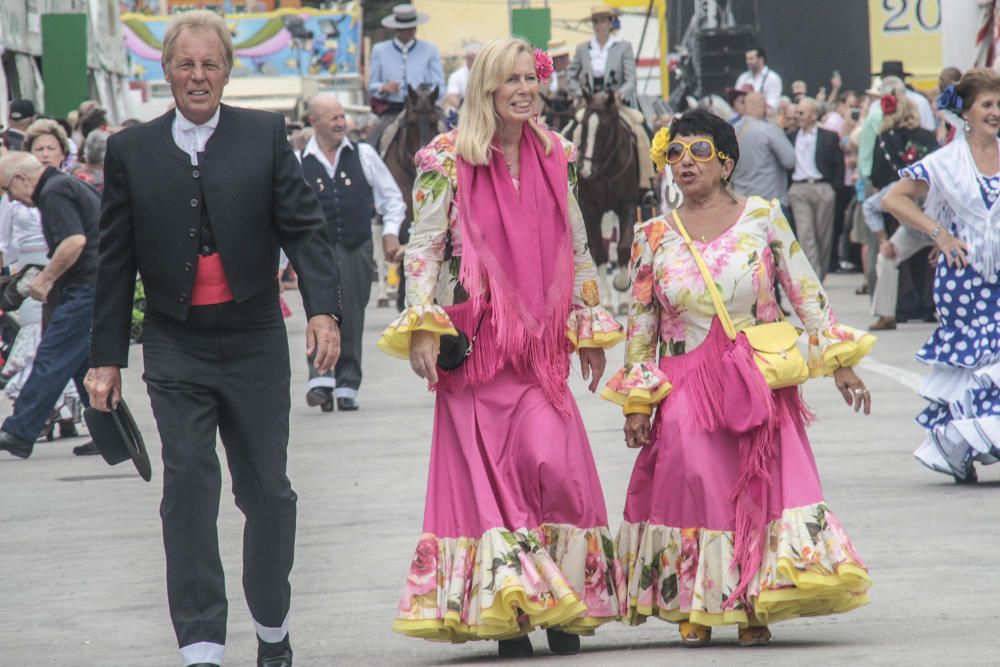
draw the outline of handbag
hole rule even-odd
[[[459,368],[472,353],[477,338],[486,313],[485,308],[480,317],[475,331],[470,339],[466,333],[456,327],[457,335],[444,334],[440,336],[439,347],[439,352],[436,363],[437,367],[442,370],[451,371]]]
[[[809,368],[797,345],[799,334],[796,328],[785,320],[752,326],[737,332],[716,285],[701,255],[694,246],[676,211],[672,209],[672,217],[688,248],[695,259],[709,292],[723,328],[730,340],[735,340],[738,333],[743,333],[754,351],[754,360],[770,388],[777,389],[803,384],[809,377]]]

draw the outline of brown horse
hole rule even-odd
[[[553,95],[539,94],[545,104],[544,115],[546,125],[554,131],[558,132],[562,132],[566,127],[574,116],[575,112],[574,100],[567,90],[561,89]]]
[[[614,283],[621,292],[628,288],[627,274],[634,231],[634,222],[639,201],[638,180],[638,166],[634,136],[630,129],[620,117],[616,100],[613,94],[601,92],[592,96],[585,94],[586,108],[577,133],[579,190],[578,198],[586,226],[589,246],[602,283],[601,287],[608,304],[613,295],[607,288],[603,267],[609,263],[609,247],[613,242],[614,232],[602,232],[602,220],[609,212],[617,217],[617,240],[612,271],[617,272]]]

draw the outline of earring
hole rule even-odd
[[[726,179],[722,179],[726,193],[730,196],[733,201],[734,202],[738,203],[738,198],[732,186],[731,182]]]
[[[967,135],[971,134],[972,130],[972,128],[967,119],[964,122],[963,130],[966,135]]]

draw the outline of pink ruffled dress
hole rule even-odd
[[[640,451],[631,477],[617,549],[628,580],[626,622],[637,625],[654,616],[672,622],[689,621],[704,625],[767,624],[790,618],[844,612],[867,603],[870,580],[864,564],[825,501],[805,429],[808,416],[796,386],[771,392],[757,370],[743,336],[731,343],[721,327],[697,265],[680,235],[660,216],[637,226],[632,255],[633,284],[627,335],[626,365],[610,380],[602,396],[623,406],[625,414],[656,412],[650,444]],[[776,277],[808,332],[808,361],[814,376],[831,374],[838,367],[856,365],[875,343],[873,336],[837,323],[821,286],[776,202],[750,197],[738,222],[714,241],[695,244],[710,269],[737,330],[782,318],[773,288]]]
[[[624,580],[609,530],[604,498],[584,426],[572,396],[557,405],[542,384],[565,387],[570,353],[579,347],[611,347],[623,339],[622,327],[599,305],[596,272],[588,254],[582,218],[572,193],[576,174],[571,167],[568,214],[573,250],[573,288],[565,335],[565,364],[561,376],[539,385],[506,363],[484,382],[469,382],[464,369],[479,362],[477,352],[457,372],[439,372],[429,475],[423,528],[392,629],[409,636],[448,641],[513,638],[540,626],[589,635],[599,624],[621,618]],[[395,357],[408,358],[412,331],[455,334],[455,326],[470,334],[478,326],[459,280],[463,227],[458,213],[455,144],[456,132],[440,135],[416,155],[418,170],[414,188],[415,223],[404,261],[407,278],[407,309],[385,330],[378,347]],[[475,350],[491,350],[496,333],[487,323],[481,331]],[[572,164],[575,160],[571,144],[561,147]]]

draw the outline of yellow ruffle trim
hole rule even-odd
[[[658,405],[672,390],[673,386],[668,382],[663,382],[653,391],[643,388],[631,388],[626,396],[605,386],[601,393],[601,398],[622,406],[624,415],[635,414],[642,414],[651,415],[654,407]]]
[[[567,331],[567,338],[573,346],[574,350],[589,348],[593,348],[610,349],[623,341],[625,336],[624,331],[620,330],[615,332],[595,332],[592,337],[578,341],[576,332],[569,329]]]
[[[443,309],[437,306],[421,307],[406,309],[401,315],[386,328],[377,344],[378,348],[388,355],[403,359],[409,359],[411,339],[413,331],[430,331],[439,339],[441,335],[457,335],[457,331]]]
[[[744,610],[730,610],[719,613],[714,613],[696,610],[689,613],[678,610],[663,610],[631,601],[624,623],[632,625],[642,624],[648,617],[656,617],[669,622],[677,623],[688,621],[707,626],[738,625],[742,626],[768,624],[799,617],[816,616],[847,612],[871,603],[867,593],[872,581],[864,569],[848,563],[838,566],[835,574],[823,574],[798,570],[788,559],[782,558],[778,560],[778,573],[793,582],[794,586],[762,590],[754,602],[754,614],[749,614]]]
[[[393,631],[408,636],[430,640],[459,643],[474,639],[497,640],[517,637],[525,634],[535,627],[558,627],[564,631],[576,634],[591,634],[599,624],[615,619],[578,618],[587,612],[587,607],[575,593],[568,594],[553,606],[547,607],[531,601],[522,586],[512,586],[499,592],[493,604],[481,612],[483,622],[477,625],[469,625],[462,622],[458,611],[447,611],[443,619],[414,620],[396,619],[392,626]],[[519,621],[523,614],[527,616],[527,621],[523,626]]]
[[[857,341],[848,341],[835,343],[827,347],[822,353],[819,365],[812,360],[810,364],[810,377],[822,377],[830,375],[839,368],[853,368],[866,356],[868,355],[877,341],[876,337],[865,332]]]

